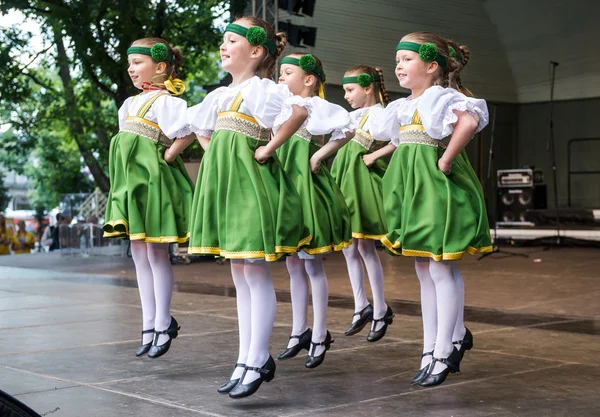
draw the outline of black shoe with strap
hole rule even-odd
[[[312,336],[312,332],[310,328],[306,330],[306,331],[299,335],[293,335],[289,337],[289,340],[294,339],[298,339],[299,343],[291,347],[287,348],[278,356],[277,360],[284,360],[292,358],[298,355],[299,352],[303,349],[309,350]]]
[[[372,328],[367,337],[368,342],[375,342],[383,338],[386,333],[388,325],[393,324],[393,319],[395,315],[389,306],[388,306],[387,310],[383,318],[373,320]],[[384,322],[383,326],[378,330],[372,330],[376,329],[379,322]]]
[[[416,384],[423,380],[428,373],[431,363],[420,369],[416,376],[412,379],[411,384]],[[431,352],[426,352],[421,355],[421,358],[424,358],[426,356],[433,356],[433,351],[429,351]]]
[[[276,366],[275,362],[270,355],[269,358],[263,367],[251,367],[245,366],[244,371],[237,384],[229,393],[230,397],[235,399],[244,398],[253,395],[259,388],[263,381],[265,382],[269,382],[274,378]],[[247,384],[243,384],[244,377],[248,371],[253,371],[259,373],[259,378]]]
[[[462,340],[454,341],[451,343],[456,344],[460,344],[460,348],[457,350],[459,351],[461,360],[462,360],[466,351],[472,349],[474,345],[473,344],[473,336],[469,329],[465,327],[466,331],[466,332]]]
[[[329,331],[328,330],[325,339],[323,342],[315,343],[311,341],[310,344],[311,345],[309,351],[307,355],[305,366],[306,368],[313,369],[319,366],[324,360],[325,355],[327,350],[329,350],[331,345],[334,341]],[[313,356],[317,346],[325,346],[325,350],[318,356]],[[310,353],[313,352],[313,355]]]
[[[141,332],[142,336],[142,343],[136,352],[136,356],[139,357],[145,355],[149,351],[152,344],[152,341],[146,344],[143,343],[143,335],[146,334],[154,333],[155,329],[151,329],[147,330],[144,330]]]
[[[359,333],[365,326],[368,322],[372,321],[373,317],[373,308],[371,304],[368,304],[364,309],[359,312],[354,312],[353,317],[358,315],[359,319],[352,323],[349,328],[345,332],[345,336],[350,336]]]
[[[460,372],[460,355],[458,350],[454,347],[452,353],[446,358],[437,358],[434,356],[429,368],[427,375],[419,382],[419,386],[424,387],[436,386],[442,384],[450,373],[455,373]],[[448,366],[444,370],[437,374],[433,374],[436,362],[440,362]]]
[[[172,339],[175,339],[178,335],[178,331],[180,327],[175,319],[171,315],[171,322],[167,330],[159,331],[155,330],[153,343],[148,352],[148,357],[153,358],[157,358],[165,354],[169,350],[171,343]],[[160,334],[165,334],[169,336],[169,340],[163,344],[159,346],[157,345]]]
[[[221,394],[228,394],[238,383],[240,379],[241,378],[236,378],[238,379],[231,379],[217,389],[217,392]],[[245,368],[245,364],[240,363],[236,363],[234,367],[234,370],[239,367]]]

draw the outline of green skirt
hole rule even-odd
[[[383,181],[384,203],[389,233],[381,240],[391,254],[431,258],[437,261],[461,259],[465,252],[472,254],[492,251],[488,221],[482,188],[464,150],[454,160],[451,174],[447,176],[437,169],[437,161],[444,152],[443,148],[417,144],[401,144],[394,153]]]
[[[309,161],[312,156],[319,148],[314,144],[298,136],[294,135],[277,150],[278,157],[286,173],[300,195],[304,222],[311,234],[312,240],[308,247],[302,249],[311,255],[327,253],[333,250],[338,251],[349,246],[352,241],[350,223],[350,215],[341,191],[325,165],[321,164],[320,170],[316,175],[311,171]]]
[[[351,217],[351,223],[352,237],[356,238],[380,240],[387,232],[383,205],[382,188],[382,178],[386,170],[387,165],[383,160],[377,160],[371,167],[367,167],[363,161],[362,156],[371,152],[352,140],[339,150],[332,164],[331,173],[342,192]]]
[[[180,157],[176,158],[172,164],[167,164],[162,156],[166,147],[147,138],[128,132],[120,132],[112,139],[109,154],[109,170],[111,186],[106,208],[104,231],[104,237],[115,237],[133,240],[140,240],[150,243],[160,243],[185,242],[189,236],[188,231],[193,190],[193,184]]]
[[[266,163],[260,165],[254,158],[254,151],[265,143],[239,133],[227,130],[219,130],[214,133],[201,163],[192,208],[189,253],[196,254],[218,255],[227,258],[262,258],[272,262],[286,254],[297,252],[300,247],[310,244],[311,235],[302,222],[302,204],[299,196],[276,156],[268,159]]]

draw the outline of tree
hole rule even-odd
[[[0,170],[0,212],[3,212],[7,207],[10,201],[10,197],[8,193],[8,188],[5,186],[4,181],[4,172]]]
[[[59,189],[63,192],[85,192],[93,186],[83,171],[84,166],[100,189],[106,192],[109,188],[107,169],[110,138],[117,130],[116,110],[128,96],[136,94],[127,74],[127,49],[134,39],[145,37],[162,37],[183,50],[187,57],[180,75],[191,87],[184,97],[195,104],[203,97],[202,85],[217,83],[220,74],[218,66],[218,44],[222,33],[213,23],[227,15],[228,2],[215,0],[131,0],[126,2],[117,0],[86,1],[82,0],[4,0],[0,5],[0,14],[16,10],[40,24],[43,43],[36,45],[32,34],[23,31],[16,25],[0,32],[0,64],[4,70],[0,74],[0,125],[8,123],[12,128],[0,135],[0,161],[8,168],[33,176],[38,197],[48,203],[55,199],[48,189]],[[239,9],[244,2],[237,0],[234,5]],[[38,166],[31,167],[32,155]]]

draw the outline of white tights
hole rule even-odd
[[[173,272],[170,262],[167,243],[146,243],[142,241],[131,241],[131,251],[136,270],[137,281],[142,305],[143,325],[143,330],[155,329],[159,331],[165,330],[169,327],[171,320],[170,310],[173,288]],[[154,334],[143,334],[143,344],[151,343]],[[161,345],[169,340],[169,336],[164,334],[159,336],[157,344]]]
[[[423,352],[434,351],[434,356],[438,358],[446,358],[452,353],[453,347],[452,341],[463,339],[466,330],[464,326],[464,282],[455,261],[442,261],[438,262],[425,258],[415,258],[415,267],[421,289],[421,304],[423,324],[424,343]],[[447,367],[438,361],[432,373],[437,374]],[[425,356],[421,362],[421,369],[432,361],[432,356]]]
[[[275,320],[276,308],[276,297],[270,274],[270,264],[262,259],[241,260],[231,259],[231,271],[236,290],[236,296],[239,330],[239,352],[237,362],[245,364],[250,367],[263,367],[269,358],[269,343]],[[247,384],[259,378],[259,373],[252,371],[248,371],[242,382]],[[243,372],[243,368],[237,366],[230,379],[239,379]]]
[[[365,294],[363,262],[366,268],[373,296],[373,315],[375,319],[381,318],[385,315],[388,306],[385,302],[384,295],[383,272],[380,260],[377,253],[374,240],[354,238],[352,244],[347,248],[343,249],[343,253],[346,259],[350,279],[353,291],[355,304],[355,313],[359,312],[365,308],[369,303]],[[380,321],[374,330],[379,330],[385,323]],[[353,321],[358,320],[359,316],[354,316]]]
[[[327,277],[323,265],[323,260],[322,255],[315,255],[313,259],[301,259],[297,253],[286,258],[286,263],[290,279],[291,296],[293,317],[292,334],[299,335],[307,330],[308,285],[307,274],[310,280],[312,292],[313,310],[314,314],[312,336],[312,342],[317,343],[325,341],[327,331],[326,322],[326,316],[328,300],[328,286]],[[315,351],[310,353],[314,356],[318,356],[324,351],[325,347],[321,345],[316,347]],[[288,347],[291,347],[299,343],[299,340],[294,338],[289,340]]]

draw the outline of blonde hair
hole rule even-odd
[[[133,42],[131,46],[140,46],[151,47],[156,44],[161,43],[168,47],[169,52],[173,57],[173,65],[167,61],[165,61],[167,66],[166,71],[166,76],[173,76],[175,79],[181,67],[184,57],[182,53],[179,49],[172,47],[166,40],[159,38],[141,38]]]
[[[438,65],[438,73],[437,77],[434,81],[434,85],[439,85],[443,87],[447,87],[450,85],[449,74],[455,70],[456,62],[455,60],[450,58],[450,54],[447,40],[437,34],[430,32],[413,32],[403,37],[400,41],[408,41],[421,44],[426,43],[430,43],[435,45],[438,54],[445,60],[447,64],[446,66]]]
[[[380,67],[372,67],[365,65],[359,65],[353,67],[346,71],[345,75],[351,75],[365,73],[371,75],[374,80],[375,75],[379,75],[379,81],[372,82],[377,86],[378,92],[378,97],[380,102],[383,106],[387,106],[391,100],[389,94],[386,89],[384,84],[383,71]]]
[[[252,16],[242,16],[244,17],[237,18],[234,23],[242,21],[249,23],[252,26],[257,26],[263,28],[265,31],[268,39],[275,43],[276,47],[276,54],[274,57],[265,46],[262,46],[264,54],[263,57],[256,70],[257,75],[261,78],[270,78],[274,77],[276,60],[280,55],[288,43],[285,32],[280,32],[276,33],[271,25],[262,19]]]

